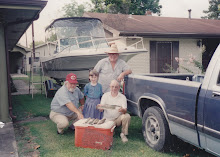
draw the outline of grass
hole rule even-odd
[[[156,157],[182,157],[188,154],[192,157],[213,157],[204,151],[200,150],[193,146],[185,143],[178,139],[174,144],[174,149],[169,152],[157,152],[148,147],[145,143],[142,133],[141,126],[142,128],[142,123],[140,118],[136,116],[132,116],[131,123],[129,130],[128,143],[122,143],[119,136],[120,132],[120,128],[116,128],[113,141],[113,145],[111,149],[106,151],[95,149],[83,148],[75,147],[75,141],[74,132],[70,130],[66,129],[64,135],[58,135],[56,132],[56,126],[48,117],[50,110],[50,103],[52,99],[47,98],[43,95],[38,94],[34,96],[33,100],[30,95],[21,95],[12,97],[13,109],[13,113],[18,117],[14,124],[16,139],[18,147],[18,152],[20,157],[34,156],[49,157],[66,157],[70,156],[79,157],[85,157],[89,156],[96,157],[137,157],[141,156]],[[16,123],[18,121],[40,116],[47,117],[47,120],[34,122]]]
[[[32,95],[27,95],[13,96],[12,98],[13,110],[13,114],[16,115],[17,118],[16,119],[17,121],[24,120],[24,119],[36,117],[41,116],[48,117],[48,115],[50,111],[50,105],[52,98],[46,98],[45,95],[37,94],[35,94],[33,100],[31,96]]]
[[[41,83],[41,79],[42,79],[42,84],[43,83],[45,78],[45,82],[47,80],[52,80],[55,84],[56,82],[55,80],[50,78],[46,76],[45,76],[44,80],[43,77],[41,78],[40,73],[39,75],[33,76],[33,82]],[[11,78],[14,80],[23,80],[28,86],[30,82],[30,85],[32,80],[28,79],[30,78],[30,72],[28,72],[27,75],[29,77],[21,77]],[[35,83],[34,87],[37,91],[38,89],[38,93],[41,93],[41,87],[42,89],[42,93],[45,94],[45,92],[44,85],[38,85],[40,84],[36,85]]]

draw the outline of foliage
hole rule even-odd
[[[208,10],[204,10],[203,12],[209,15],[203,17],[201,18],[211,19],[215,19],[219,20],[220,18],[220,1],[218,0],[209,0],[209,6]]]
[[[176,73],[176,71],[170,64],[166,63],[165,62],[165,67],[163,69],[164,72],[167,73]]]
[[[163,6],[159,5],[159,0],[91,0],[93,7],[88,3],[83,4],[79,5],[78,4],[75,0],[71,0],[73,1],[71,3],[66,5],[63,8],[64,13],[65,11],[64,17],[71,17],[78,16],[82,16],[85,11],[87,10],[92,12],[107,13],[114,13],[114,14],[118,13],[127,14],[144,15],[146,12],[148,10],[159,15],[160,15],[160,10],[162,7]]]
[[[42,41],[35,41],[34,43],[35,47],[39,45],[44,44],[44,42]],[[30,43],[29,47],[32,49],[33,47],[33,43],[34,42]]]
[[[67,17],[79,17],[83,16],[83,15],[86,10],[86,8],[90,7],[90,4],[88,3],[86,3],[78,5],[78,3],[74,0],[72,0],[71,3],[65,5],[62,9],[64,11],[64,15],[62,16]]]
[[[131,0],[105,0],[105,5],[107,9],[107,12],[110,13],[114,13],[114,14],[116,13],[129,14],[129,12],[131,4]]]
[[[145,14],[147,10],[149,10],[153,13],[158,13],[156,14],[160,15],[160,10],[162,7],[163,6],[159,5],[159,0],[132,0],[131,2],[131,6],[129,12],[129,14],[142,15],[144,15]]]
[[[178,64],[179,68],[177,70],[173,69],[173,67],[169,64],[166,63],[164,68],[163,69],[164,72],[167,73],[179,73],[179,70],[180,68],[185,70],[186,71],[190,73],[195,73],[186,65],[190,65],[190,64],[194,66],[195,67],[197,67],[200,71],[201,69],[201,73],[204,73],[205,72],[205,68],[204,70],[202,63],[195,59],[195,56],[191,55],[190,54],[188,59],[176,57],[175,59]]]
[[[162,7],[163,6],[159,5],[159,0],[92,0],[93,5],[94,3],[94,9],[91,11],[95,12],[99,12],[104,13],[102,12],[111,13],[117,14],[116,13],[128,14],[143,15],[145,14],[147,10],[149,10],[153,13],[158,13],[156,14],[160,15],[160,10]]]
[[[91,9],[91,12],[97,12],[102,13],[106,13],[106,9],[105,0],[91,0],[91,1],[94,6],[95,7]]]
[[[51,34],[47,39],[48,42],[52,42],[57,40],[57,35],[55,33],[51,33]]]
[[[190,69],[185,66],[187,65],[184,65],[185,63],[189,65],[191,64],[192,65],[195,67],[196,67],[202,72],[200,73],[204,73],[205,72],[205,68],[204,70],[202,63],[197,60],[196,60],[195,56],[194,56],[191,54],[190,54],[188,59],[180,58],[176,57],[175,59],[179,64],[179,68],[181,68],[185,70],[190,73],[192,73],[194,72]]]

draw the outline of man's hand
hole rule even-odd
[[[121,107],[118,111],[124,114],[127,112],[127,109],[125,109]]]
[[[82,115],[83,114],[79,112],[77,113],[78,119],[83,119],[85,117]]]
[[[82,113],[84,106],[84,105],[83,105],[79,107],[79,109]]]
[[[124,78],[124,74],[122,73],[118,76],[117,80],[121,82]]]
[[[71,111],[76,113],[78,117],[78,119],[83,119],[84,118],[82,114],[79,110],[79,108],[78,110],[72,102],[70,102],[65,105],[67,106],[70,111],[71,109]]]
[[[105,111],[104,110],[99,108],[103,105],[99,104],[95,107],[101,112]]]

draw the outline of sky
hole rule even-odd
[[[171,17],[188,18],[189,16],[188,10],[191,9],[191,18],[200,18],[205,15],[202,10],[208,10],[209,5],[208,0],[160,0],[160,5],[162,5],[161,14],[162,17]],[[65,4],[67,4],[71,2],[71,0],[48,0],[47,4],[43,10],[41,11],[39,19],[34,22],[34,26],[35,42],[38,41],[45,41],[45,29],[54,19],[59,18],[63,15],[62,8]],[[32,41],[32,31],[31,26],[30,26],[26,33],[26,35],[24,34],[20,40],[19,43],[23,45],[24,46],[28,45],[29,46]],[[90,3],[90,0],[75,0],[78,4],[82,4],[87,2]],[[155,16],[157,15],[152,15]]]

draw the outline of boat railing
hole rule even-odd
[[[145,47],[144,48],[143,38],[141,37],[118,37],[106,38],[102,37],[84,36],[79,36],[77,37],[72,37],[59,39],[57,43],[59,47],[59,52],[61,52],[67,49],[69,49],[69,53],[72,50],[80,49],[85,48],[106,48],[113,43],[115,43],[115,41],[125,39],[136,39],[139,41],[136,41],[128,45],[127,42],[125,47],[130,48],[128,47],[133,47],[137,49],[144,49]]]
[[[106,47],[108,46],[107,43],[106,39],[102,37],[83,36],[77,36],[79,37],[75,37],[63,38],[59,40],[58,39],[59,50],[60,52],[64,51],[64,50],[69,48],[69,52],[72,49],[90,48],[95,48],[100,47],[101,44],[103,44],[102,46]],[[93,38],[98,38],[96,39]]]
[[[139,39],[139,40],[133,43],[128,45],[127,43],[126,46],[127,47],[135,47],[137,49],[145,49],[143,41],[143,37],[136,37],[132,36],[134,37],[128,37],[122,36],[120,37],[106,38],[106,40],[110,42],[107,43],[114,43],[115,40],[126,39],[130,39],[128,38],[133,39]]]

